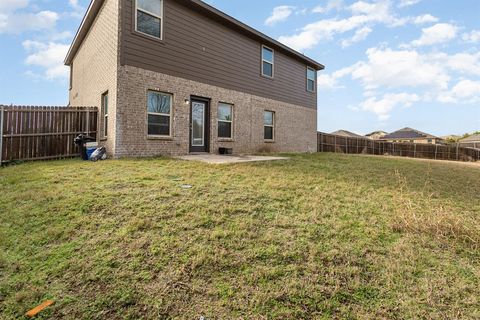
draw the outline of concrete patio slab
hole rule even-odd
[[[286,160],[290,159],[286,157],[262,156],[238,156],[226,155],[204,154],[189,154],[191,155],[181,156],[177,158],[180,159],[190,161],[198,161],[211,164],[229,164],[250,162],[271,161],[282,160]]]

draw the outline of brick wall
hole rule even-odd
[[[100,108],[101,104],[101,95],[108,90],[109,98],[108,138],[101,141],[101,144],[106,146],[109,153],[113,155],[115,148],[115,143],[116,121],[117,81],[119,62],[118,56],[119,40],[119,0],[107,0],[98,14],[94,23],[78,52],[73,60],[72,87],[69,93],[69,98],[70,106],[96,106]],[[103,128],[103,118],[99,115],[99,128]]]
[[[115,157],[131,156],[177,155],[189,153],[189,123],[190,107],[184,103],[192,95],[211,99],[210,153],[218,152],[219,147],[233,148],[235,154],[250,153],[265,151],[270,152],[316,152],[317,115],[315,110],[209,85],[166,75],[130,66],[121,66],[118,72],[118,93],[115,153]],[[147,90],[156,90],[170,93],[174,95],[172,135],[172,139],[149,139],[147,132]],[[234,141],[220,141],[217,137],[217,110],[218,102],[230,103],[234,105]],[[263,138],[264,131],[263,122],[263,114],[265,110],[275,111],[276,128],[275,143],[266,143]]]

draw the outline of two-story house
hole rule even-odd
[[[70,106],[100,106],[99,140],[114,157],[133,156],[180,155],[195,152],[217,153],[220,148],[230,148],[235,153],[249,153],[262,151],[281,152],[303,152],[316,151],[317,112],[317,71],[324,68],[321,64],[295,51],[199,0],[92,0],[65,60],[71,71],[69,101]]]
[[[381,141],[393,142],[404,143],[431,144],[445,144],[443,139],[430,134],[426,133],[410,128],[406,127],[406,128],[401,129],[386,135],[380,138]]]

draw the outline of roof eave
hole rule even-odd
[[[97,14],[105,0],[91,0],[91,1],[87,10],[78,29],[67,54],[64,61],[64,65],[71,65],[74,57],[82,43],[91,26],[97,15]]]

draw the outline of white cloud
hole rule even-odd
[[[409,107],[415,102],[420,101],[420,97],[415,94],[401,93],[393,94],[389,93],[384,95],[380,100],[375,97],[369,98],[360,104],[360,109],[364,111],[372,112],[378,116],[379,120],[383,121],[388,119],[392,110],[398,106]]]
[[[467,76],[480,77],[480,52],[472,53],[459,53],[450,55],[443,52],[421,53],[413,49],[405,50],[393,50],[389,48],[371,48],[366,51],[367,59],[356,63],[347,68],[343,68],[331,74],[320,74],[318,81],[319,89],[336,89],[345,87],[341,84],[341,79],[348,76],[355,80],[360,81],[364,91],[365,100],[358,106],[360,110],[376,114],[381,121],[388,119],[392,110],[398,107],[408,107],[418,101],[438,101],[444,103],[480,103],[480,81],[463,78]],[[449,85],[452,79],[457,79],[458,83],[453,88]],[[389,93],[390,90],[400,90],[404,93]],[[415,90],[415,92],[406,93],[407,90]]]
[[[48,36],[51,41],[70,40],[73,38],[73,34],[69,31],[63,31],[61,32],[54,32]]]
[[[352,16],[344,19],[327,19],[318,21],[307,25],[301,29],[299,33],[289,36],[283,36],[279,38],[279,41],[299,51],[312,48],[323,40],[331,40],[335,35],[366,27],[371,27],[375,24],[381,23],[390,26],[398,26],[406,23],[409,19],[399,19],[392,14],[391,0],[380,0],[374,3],[368,3],[363,1],[359,1],[351,5],[348,10],[352,12]]]
[[[54,28],[60,16],[56,12],[48,11],[42,11],[37,13],[24,13],[4,15],[0,15],[0,33],[9,33],[18,34],[27,31],[34,31],[50,29]]]
[[[353,66],[351,74],[352,78],[360,80],[366,89],[372,89],[380,87],[388,87],[392,88],[399,87],[416,87],[420,86],[424,87],[447,88],[450,78],[445,69],[440,64],[429,61],[428,57],[424,56],[413,50],[406,50],[396,51],[389,49],[382,49],[372,48],[367,51],[368,62],[359,62]]]
[[[401,8],[411,6],[417,4],[423,0],[400,0],[400,2],[398,6],[399,7]]]
[[[426,59],[444,66],[444,67],[453,71],[461,74],[468,75],[480,76],[480,52],[472,54],[468,53],[459,53],[451,55],[444,53],[437,53],[426,55]]]
[[[69,3],[72,8],[77,9],[77,8],[81,8],[78,3],[78,0],[69,0]]]
[[[1,0],[0,3],[0,14],[6,14],[14,11],[19,9],[27,7],[29,0]]]
[[[23,42],[23,46],[29,53],[29,54],[25,61],[27,65],[39,67],[45,70],[44,77],[50,80],[61,78],[59,79],[67,79],[69,74],[68,67],[63,66],[63,61],[69,49],[69,45],[62,44],[53,42],[45,43],[37,41],[28,40]]]
[[[452,90],[443,93],[439,95],[438,100],[443,103],[476,103],[480,102],[480,81],[462,80],[453,87]]]
[[[413,23],[418,25],[431,23],[435,23],[439,21],[439,19],[438,18],[433,16],[430,14],[427,14],[419,16],[413,18]]]
[[[266,19],[265,24],[265,25],[272,26],[276,24],[277,23],[285,21],[291,16],[295,9],[296,8],[292,6],[288,6],[284,5],[285,6],[279,6],[274,8],[272,13],[271,16]]]
[[[343,68],[331,74],[322,74],[319,78],[319,85],[323,83],[323,88],[341,88],[340,79],[349,76],[355,80],[359,80],[366,91],[382,88],[421,88],[435,92],[444,91],[448,89],[452,75],[467,76],[475,76],[480,77],[480,52],[474,53],[458,53],[450,55],[443,53],[427,53],[423,54],[413,49],[397,50],[393,50],[389,48],[371,48],[366,51],[367,61],[360,61],[346,68]]]
[[[365,40],[368,36],[373,30],[371,28],[367,27],[364,27],[360,29],[357,29],[353,37],[350,38],[342,41],[342,47],[345,48],[350,46],[355,43]]]
[[[78,19],[83,17],[85,9],[80,4],[79,6],[78,0],[69,0],[69,5],[73,8],[73,12],[70,13],[71,16]]]
[[[477,43],[480,42],[480,30],[474,30],[469,33],[466,33],[462,35],[462,39],[467,42],[473,43]]]
[[[318,76],[317,84],[318,84],[319,89],[332,89],[343,88],[343,86],[339,85],[339,80],[344,77],[352,73],[352,71],[355,67],[355,65],[353,66],[344,68],[336,71],[330,75],[324,73]]]
[[[445,23],[439,23],[431,27],[422,29],[422,34],[419,39],[412,42],[411,45],[416,46],[426,46],[444,43],[449,41],[455,38],[457,34],[458,29],[459,28],[451,24]]]
[[[315,7],[312,11],[312,13],[327,13],[333,10],[340,10],[342,9],[344,5],[343,0],[330,0],[325,7],[321,6],[319,6]]]
[[[337,79],[332,75],[325,74],[321,74],[320,76],[319,74],[317,81],[317,85],[319,89],[333,89],[337,87]]]

